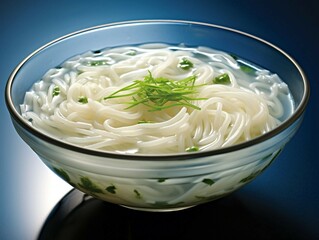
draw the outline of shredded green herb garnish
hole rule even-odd
[[[186,58],[182,58],[182,60],[179,64],[179,67],[183,69],[184,70],[188,70],[193,67],[193,63],[189,60]]]
[[[60,88],[57,86],[56,85],[53,89],[52,96],[58,96],[60,93]]]
[[[222,74],[214,78],[213,81],[214,84],[222,84],[226,85],[231,83],[229,75],[227,73],[223,73],[225,74]]]
[[[125,109],[131,108],[140,104],[146,105],[149,109],[148,111],[157,111],[165,109],[176,106],[181,106],[190,107],[200,111],[200,107],[197,106],[191,103],[191,101],[198,100],[204,100],[207,98],[197,98],[193,96],[197,92],[196,88],[202,85],[195,85],[196,76],[191,76],[181,80],[171,80],[166,78],[160,77],[155,79],[149,71],[149,75],[145,76],[143,80],[136,80],[131,84],[119,90],[104,98],[104,100],[114,98],[126,97],[131,96],[133,101],[127,103],[130,105]]]
[[[88,98],[85,96],[80,96],[78,100],[78,102],[84,104],[88,103]]]
[[[137,122],[139,123],[138,124],[152,123],[154,123],[154,121],[146,120],[141,120]]]

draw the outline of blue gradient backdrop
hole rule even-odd
[[[71,1],[3,0],[0,6],[0,87],[1,91],[0,108],[1,113],[0,122],[2,144],[0,154],[0,239],[35,239],[44,221],[54,206],[71,188],[46,168],[29,147],[20,140],[11,123],[4,101],[4,88],[10,73],[19,62],[33,51],[49,41],[71,32],[96,25],[118,21],[141,19],[180,19],[207,22],[234,28],[244,31],[265,39],[281,48],[297,60],[307,75],[312,88],[312,94],[302,127],[272,166],[254,181],[234,194],[251,214],[272,222],[277,228],[290,233],[298,239],[319,239],[319,173],[318,116],[319,64],[318,37],[319,31],[318,4],[316,0],[270,0],[266,1],[252,0],[183,1],[179,0],[141,1],[137,0],[125,1],[104,1],[100,0],[90,1]],[[213,213],[207,213],[208,217]]]

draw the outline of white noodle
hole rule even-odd
[[[51,69],[44,75],[42,80],[34,84],[33,88],[26,94],[24,104],[20,105],[23,116],[31,122],[33,126],[52,136],[84,147],[109,151],[148,153],[182,152],[189,147],[196,146],[201,150],[210,150],[229,146],[252,139],[271,130],[279,124],[279,119],[285,112],[279,95],[288,94],[288,87],[280,80],[278,76],[267,71],[258,69],[255,79],[241,70],[236,60],[226,53],[203,47],[195,49],[160,45],[155,44],[136,47],[125,47],[105,50],[96,55],[91,51],[68,60],[58,69]],[[132,108],[127,109],[127,102],[132,101],[131,95],[119,98],[103,99],[121,88],[129,85],[135,80],[141,80],[151,71],[153,78],[162,77],[177,80],[196,75],[196,85],[203,84],[198,90],[197,98],[207,98],[203,100],[198,100],[191,102],[202,109],[198,110],[189,107],[177,106],[154,112],[149,112],[145,106],[138,105]],[[211,79],[226,72],[230,78],[230,85],[213,84]],[[180,68],[179,63],[185,58],[189,59],[194,65],[193,69],[185,70]],[[104,61],[108,64],[92,66],[88,63],[96,61]],[[60,90],[59,96],[53,96],[53,92],[57,85]],[[79,103],[80,97],[86,97],[87,103]],[[141,121],[148,121],[151,123],[138,123]],[[203,59],[197,58],[200,53]]]

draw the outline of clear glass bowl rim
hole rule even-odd
[[[17,65],[10,75],[6,84],[5,93],[5,101],[10,114],[13,119],[28,132],[44,141],[57,146],[84,154],[116,159],[133,160],[139,160],[143,161],[148,160],[157,160],[161,161],[170,160],[184,160],[222,154],[237,151],[263,142],[281,133],[295,123],[304,114],[310,95],[310,86],[307,78],[304,72],[300,66],[291,56],[281,49],[269,42],[254,35],[232,28],[205,22],[192,21],[186,20],[162,19],[151,19],[147,20],[136,20],[116,22],[94,26],[70,33],[51,41],[34,51],[30,54]],[[32,57],[41,51],[63,40],[86,32],[118,26],[136,25],[137,24],[141,25],[146,24],[186,24],[196,26],[203,26],[215,28],[235,33],[260,42],[278,51],[293,63],[303,79],[304,88],[304,92],[300,103],[291,116],[277,127],[274,129],[254,139],[242,143],[227,147],[209,151],[183,153],[167,154],[156,154],[152,155],[148,154],[123,154],[117,153],[84,148],[74,145],[66,143],[48,136],[35,129],[26,122],[15,108],[11,98],[11,89],[16,75],[26,62],[32,59]]]

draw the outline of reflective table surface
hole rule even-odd
[[[318,121],[319,101],[317,92],[319,88],[318,67],[319,18],[317,1],[313,0],[254,1],[250,0],[237,1],[227,0],[207,1],[172,1],[164,0],[156,2],[148,1],[60,1],[41,1],[3,0],[0,7],[1,91],[3,95],[6,82],[11,72],[18,63],[29,54],[46,43],[65,34],[92,26],[118,21],[142,19],[180,19],[213,23],[241,30],[265,39],[281,48],[292,56],[303,68],[310,82],[312,93],[302,126],[275,162],[261,175],[246,186],[225,198],[206,204],[178,212],[162,213],[139,212],[91,198],[76,190],[60,179],[44,165],[31,149],[19,137],[12,126],[3,96],[0,100],[1,117],[0,122],[2,141],[0,167],[0,239],[8,240],[57,239],[94,239],[98,236],[108,239],[204,239],[227,239],[241,237],[248,239],[319,239],[319,144],[315,137],[319,134]]]
[[[95,239],[101,236],[105,239],[206,239],[208,235],[213,239],[234,239],[239,236],[246,239],[277,239],[292,238],[296,236],[287,229],[283,229],[280,225],[256,215],[234,194],[223,199],[217,200],[213,203],[198,206],[193,208],[178,212],[157,213],[151,212],[143,212],[131,210],[95,199],[86,195],[76,190],[72,190],[60,201],[50,214],[40,232],[39,240],[46,239]]]

